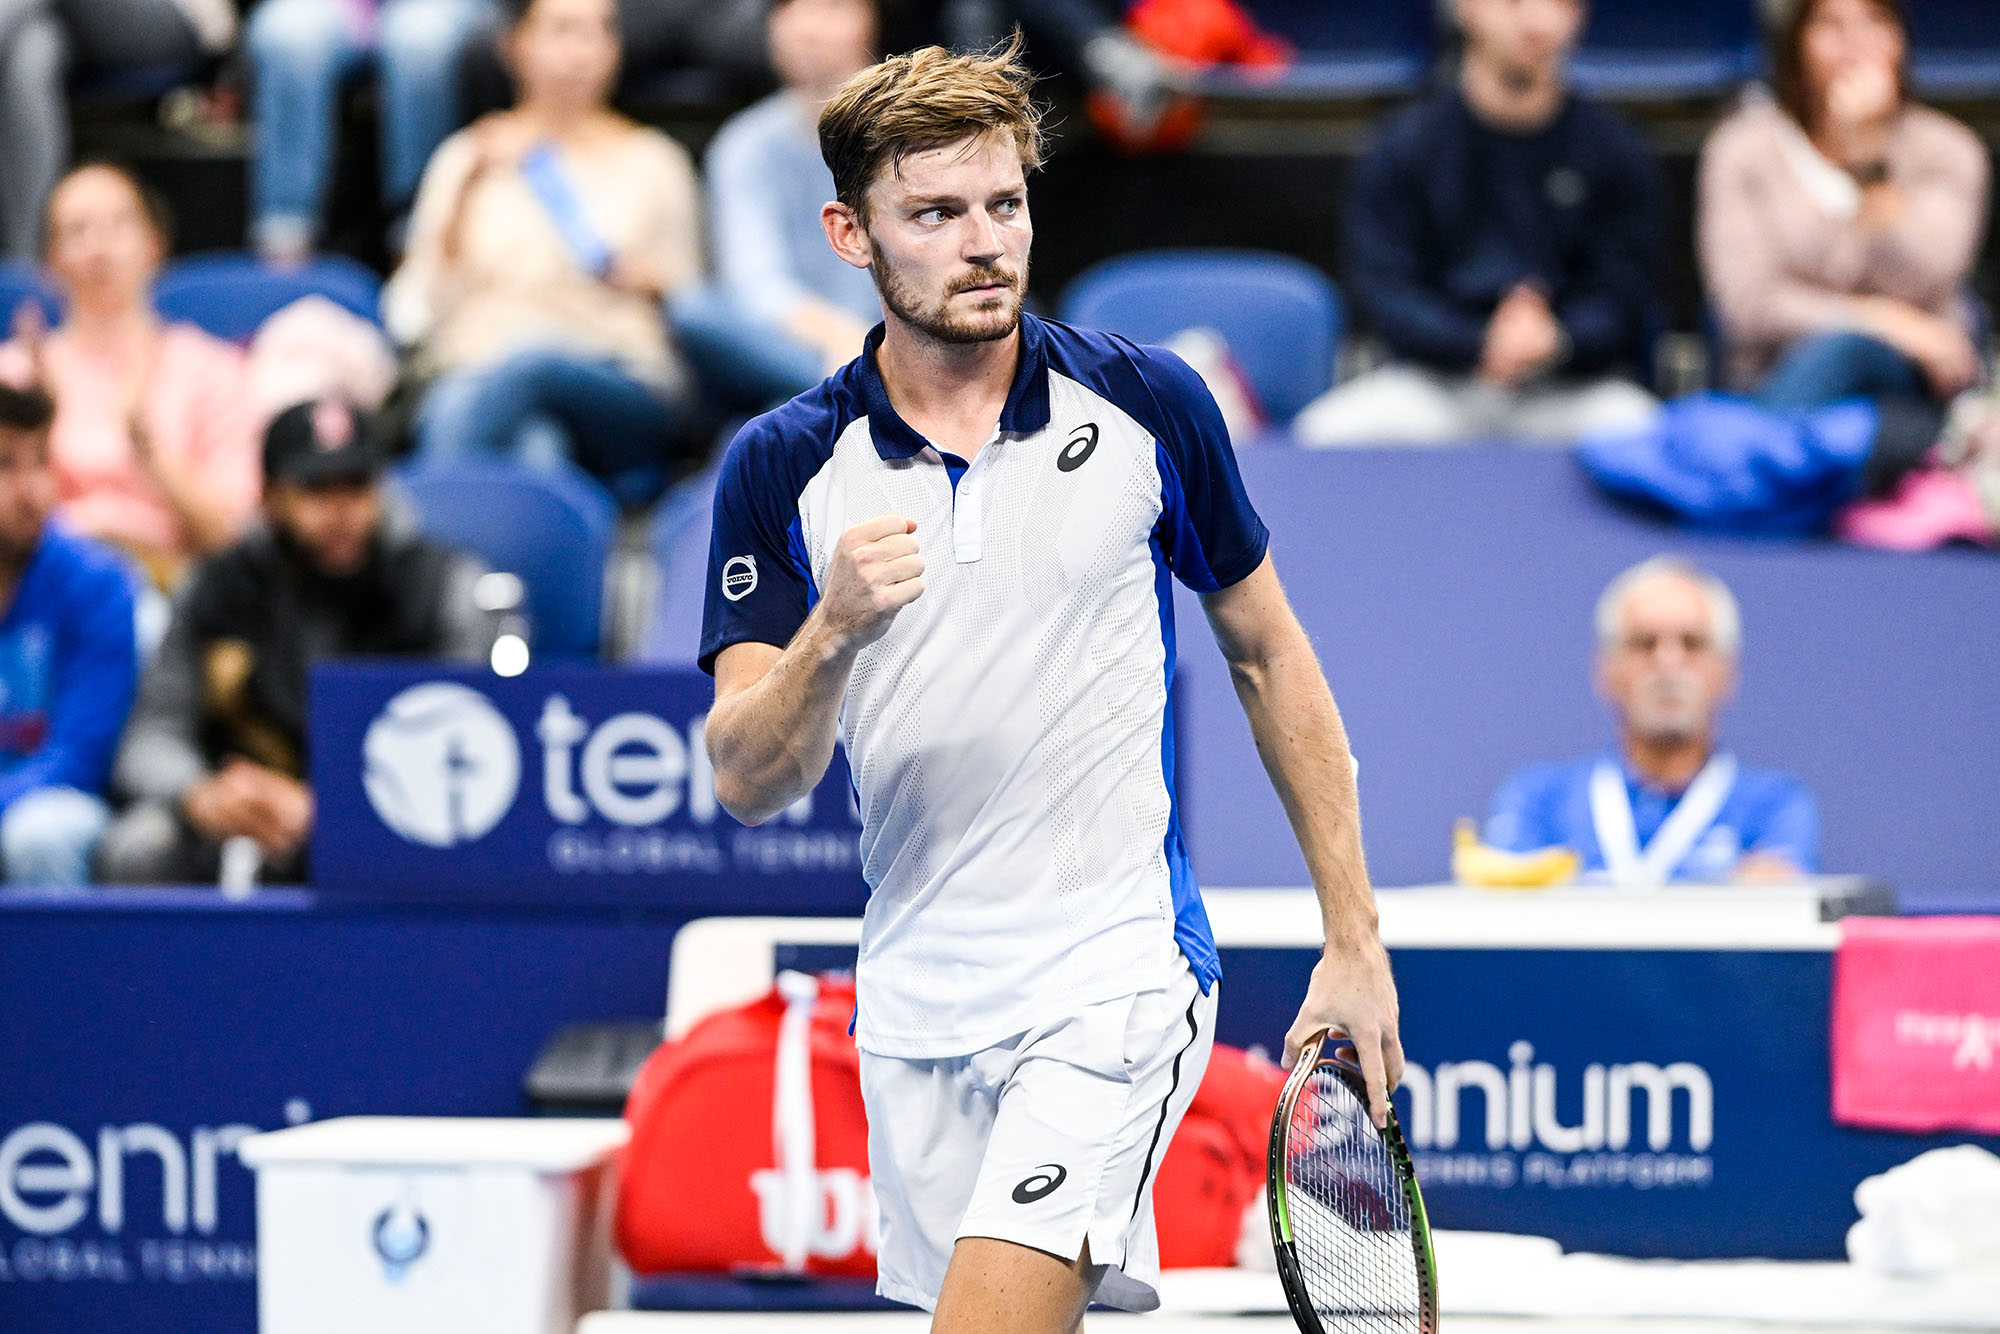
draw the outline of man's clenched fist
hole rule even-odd
[[[819,608],[830,629],[851,649],[858,649],[876,641],[885,633],[897,613],[924,592],[924,562],[914,535],[918,524],[893,512],[849,528],[837,541]]]

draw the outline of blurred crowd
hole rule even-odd
[[[880,309],[873,279],[830,252],[818,216],[833,191],[814,128],[819,106],[878,54],[925,42],[979,45],[1023,24],[1039,57],[1145,121],[1190,74],[1187,58],[1140,39],[1115,0],[645,0],[258,0],[241,21],[230,0],[0,0],[0,238],[56,288],[60,319],[24,301],[0,358],[0,868],[9,880],[213,880],[233,857],[279,879],[300,875],[314,811],[304,763],[306,666],[336,655],[488,656],[506,609],[474,594],[479,564],[423,536],[387,470],[497,466],[587,472],[630,514],[704,466],[725,423],[803,391],[857,354]],[[1652,377],[1664,208],[1655,157],[1617,112],[1575,92],[1568,70],[1589,12],[1582,0],[1449,0],[1454,51],[1426,94],[1388,116],[1323,224],[1345,227],[1345,288],[1365,318],[1377,356],[1280,426],[1300,445],[1562,444],[1659,421]],[[1857,493],[1888,497],[1915,473],[1966,470],[2000,450],[1999,416],[1953,405],[1985,378],[1987,321],[1968,284],[1987,222],[1989,150],[1970,129],[1912,96],[1901,0],[1794,0],[1772,23],[1770,76],[1711,130],[1700,157],[1695,236],[1723,387],[1776,419],[1859,398],[1874,408]],[[282,311],[245,347],[155,314],[154,286],[172,249],[172,219],[147,182],[114,162],[69,163],[66,74],[198,65],[231,51],[242,62],[252,134],[250,248],[280,267],[309,261],[325,231],[344,89],[372,77],[380,109],[380,193],[395,261],[375,324],[321,302]],[[776,85],[724,123],[699,162],[675,139],[616,110],[620,86],[692,71],[739,97]],[[1517,786],[1490,839],[1521,846],[1532,800]],[[1563,780],[1587,802],[1588,767]]]

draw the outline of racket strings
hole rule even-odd
[[[1300,1089],[1287,1129],[1286,1174],[1288,1211],[1297,1260],[1314,1310],[1329,1330],[1390,1334],[1421,1330],[1419,1282],[1413,1255],[1412,1219],[1395,1163],[1367,1115],[1365,1104],[1334,1070],[1321,1065]]]

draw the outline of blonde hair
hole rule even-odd
[[[991,132],[1004,132],[1013,139],[1025,170],[1038,170],[1044,151],[1042,109],[1031,96],[1036,78],[1020,59],[1025,44],[1018,27],[1009,41],[984,52],[954,53],[933,45],[891,58],[853,75],[825,107],[817,123],[821,152],[834,180],[838,200],[865,217],[864,195],[885,166],[896,171],[905,156]]]

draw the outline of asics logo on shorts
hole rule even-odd
[[[1034,1203],[1049,1195],[1066,1180],[1066,1168],[1057,1164],[1046,1164],[1037,1166],[1036,1174],[1025,1179],[1013,1188],[1012,1197],[1016,1203],[1025,1205]]]

